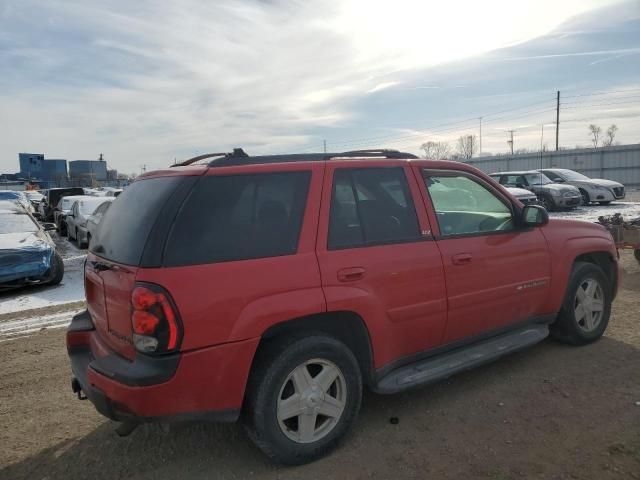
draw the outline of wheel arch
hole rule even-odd
[[[285,335],[290,335],[302,332],[317,333],[322,333],[335,338],[345,344],[352,352],[356,358],[365,384],[370,385],[373,378],[373,356],[370,337],[365,323],[359,315],[352,311],[333,311],[314,314],[288,320],[270,326],[261,336],[258,349],[263,348],[272,341]],[[254,359],[258,357],[257,353]]]

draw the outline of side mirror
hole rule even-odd
[[[46,223],[42,223],[42,225],[45,231],[53,231],[57,229],[56,224],[54,223],[48,222],[44,222]]]
[[[523,225],[528,226],[541,226],[547,224],[549,220],[549,216],[547,211],[544,207],[537,205],[528,205],[523,208],[522,213],[522,221]]]

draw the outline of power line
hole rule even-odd
[[[597,96],[608,95],[612,94],[619,93],[631,92],[640,91],[640,88],[635,88],[633,89],[621,90],[607,91],[597,92],[585,94],[571,95],[563,97],[566,98],[575,98],[582,97]]]

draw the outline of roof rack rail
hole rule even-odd
[[[245,157],[249,157],[242,148],[234,148],[233,152],[210,153],[197,156],[176,164],[170,165],[170,167],[176,167],[187,166],[207,158],[212,158]]]
[[[378,158],[401,159],[409,158],[414,159],[419,158],[413,154],[392,149],[365,149],[363,150],[356,150],[339,153],[333,153],[326,156],[327,161],[333,158],[348,157],[374,157]]]

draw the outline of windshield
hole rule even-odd
[[[544,175],[545,174],[539,173],[532,173],[530,174],[525,174],[525,176],[526,180],[529,185],[543,185],[548,184],[553,182]]]
[[[570,170],[557,170],[553,172],[557,174],[558,174],[566,180],[570,181],[574,180],[575,181],[579,181],[590,180],[590,178],[584,175],[574,171]]]
[[[4,212],[0,212],[0,234],[4,234],[28,232],[37,232],[39,229],[37,224],[27,215],[23,213]]]

